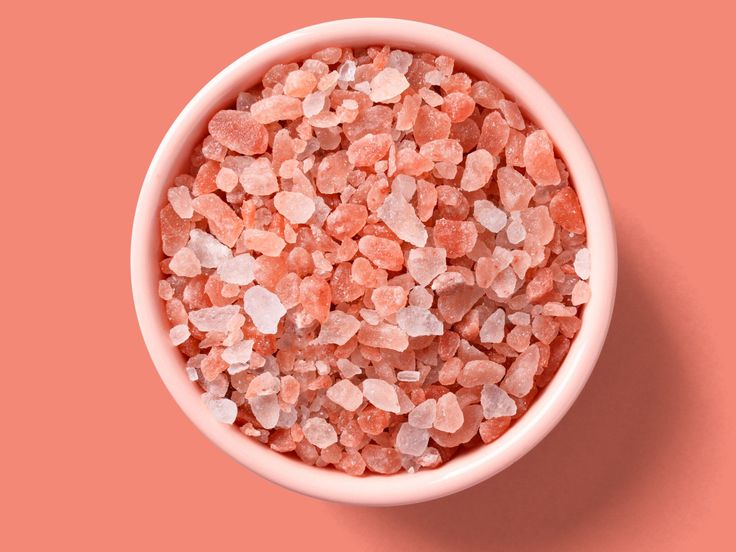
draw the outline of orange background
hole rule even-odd
[[[221,0],[214,2],[95,2],[13,3],[2,10],[2,142],[3,362],[0,549],[73,550],[246,550],[385,550],[734,550],[733,512],[736,507],[736,402],[733,397],[734,238],[734,15],[718,7],[728,3],[618,2],[508,2],[478,3],[456,0],[428,9],[418,0],[356,4],[336,1],[266,2],[263,11],[252,2]],[[423,505],[386,509],[349,507],[298,496],[255,477],[210,445],[182,415],[156,375],[137,329],[129,287],[128,252],[131,221],[140,183],[160,138],[188,99],[221,68],[249,49],[284,32],[322,20],[367,15],[418,18],[468,34],[501,51],[537,77],[569,113],[592,149],[610,193],[620,240],[620,291],[611,333],[596,372],[576,405],[554,432],[530,454],[497,477],[464,493]]]

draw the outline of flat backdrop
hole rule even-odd
[[[354,551],[527,550],[734,550],[733,513],[736,506],[734,283],[735,159],[734,15],[721,8],[727,2],[500,2],[342,1],[73,2],[14,2],[4,7],[0,20],[2,164],[0,185],[2,278],[2,451],[0,455],[0,548],[7,550],[347,550]],[[609,340],[593,377],[571,412],[538,448],[502,474],[464,493],[423,505],[385,509],[350,507],[301,497],[255,477],[212,446],[187,421],[158,380],[134,321],[128,274],[129,235],[138,190],[156,146],[181,108],[206,81],[245,51],[284,32],[324,20],[357,16],[388,16],[420,19],[465,33],[499,50],[535,75],[571,116],[592,150],[608,188],[616,220],[620,247],[620,290]]]

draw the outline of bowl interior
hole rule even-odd
[[[504,57],[484,45],[457,33],[417,22],[386,19],[356,19],[322,24],[284,35],[244,55],[209,82],[183,110],[160,145],[145,179],[136,212],[131,250],[131,268],[134,299],[144,340],[164,383],[186,414],[210,439],[244,465],[268,479],[305,494],[333,500],[366,504],[398,504],[431,499],[468,487],[500,471],[529,450],[550,431],[572,404],[592,370],[605,338],[613,304],[616,270],[615,243],[608,205],[599,175],[578,133],[556,103],[533,79]],[[163,257],[158,236],[158,212],[166,201],[166,190],[176,175],[187,172],[192,149],[207,134],[206,123],[218,110],[233,106],[238,92],[251,88],[272,65],[298,60],[326,46],[362,47],[384,43],[403,49],[445,54],[457,59],[457,65],[475,77],[491,80],[511,96],[534,122],[548,131],[566,163],[578,193],[588,226],[588,245],[593,258],[591,278],[592,298],[584,310],[582,327],[559,371],[526,414],[495,442],[471,449],[436,469],[388,476],[368,475],[357,479],[336,470],[311,467],[242,435],[236,428],[215,422],[200,400],[201,389],[186,378],[183,356],[170,344],[164,307],[156,292],[160,277],[159,262]]]

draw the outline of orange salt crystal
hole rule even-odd
[[[199,168],[192,187],[192,195],[196,196],[217,191],[217,181],[216,181],[220,168],[219,164],[214,161],[208,161]]]
[[[498,111],[494,111],[485,117],[483,121],[478,142],[478,148],[485,149],[494,155],[499,155],[504,149],[507,143],[509,136],[509,126]]]
[[[316,184],[319,191],[324,194],[329,194],[338,193],[342,191],[347,183],[347,177],[351,168],[347,152],[342,151],[327,155],[323,158],[318,167]]]
[[[402,288],[398,286],[382,286],[376,288],[372,291],[371,298],[376,310],[381,317],[385,318],[399,311],[402,307],[406,305],[407,299],[407,292]]]
[[[424,173],[431,171],[434,166],[433,162],[412,149],[406,147],[398,150],[397,153],[397,170],[401,173],[413,176],[418,176]]]
[[[195,212],[200,213],[207,219],[211,233],[216,237],[224,244],[230,247],[234,246],[243,229],[244,224],[241,218],[232,210],[228,204],[215,194],[210,193],[195,197],[192,203]]]
[[[500,167],[497,172],[498,185],[502,204],[509,211],[517,211],[527,208],[534,194],[535,189],[526,177],[511,167]]]
[[[568,231],[577,234],[581,234],[585,232],[585,224],[577,195],[571,187],[564,187],[551,200],[549,206],[549,211],[553,221],[561,226]]]
[[[328,283],[323,279],[316,276],[307,276],[300,282],[300,289],[299,300],[307,313],[319,322],[324,322],[328,318],[330,311],[330,305],[332,297],[331,289]]]
[[[388,134],[373,134],[369,133],[350,144],[347,153],[350,163],[357,167],[371,166],[386,155],[392,142],[392,137]]]
[[[189,239],[189,233],[191,226],[190,222],[182,219],[177,215],[172,206],[167,204],[160,212],[160,228],[163,252],[167,255],[173,255],[180,249],[186,245]]]
[[[414,125],[414,138],[416,143],[420,146],[434,140],[444,139],[448,138],[452,121],[447,114],[429,106],[424,105],[419,108]]]
[[[267,124],[283,120],[292,120],[302,116],[302,102],[297,98],[281,95],[274,95],[255,102],[250,108],[250,113],[257,122],[263,124]]]
[[[285,246],[284,240],[276,234],[268,231],[246,228],[242,233],[239,240],[246,249],[258,252],[268,256],[277,256],[281,254]]]
[[[474,224],[468,221],[460,221],[444,219],[440,219],[435,224],[433,231],[433,236],[435,245],[446,250],[447,257],[452,259],[460,257],[472,250],[476,242],[477,236],[477,230]]]
[[[377,267],[393,271],[397,271],[401,269],[403,265],[403,255],[399,244],[395,241],[374,236],[363,236],[358,243],[359,251]]]
[[[537,130],[528,135],[525,139],[523,150],[523,159],[527,172],[538,185],[545,186],[554,186],[560,183],[560,174],[554,157],[553,146],[548,134],[543,130]]]
[[[475,102],[472,97],[463,92],[452,92],[445,96],[441,109],[444,112],[448,114],[452,123],[458,123],[464,121],[473,113],[475,106]]]
[[[462,147],[464,152],[467,153],[473,150],[478,144],[481,132],[477,122],[470,118],[469,118],[461,122],[453,124],[451,127],[449,138],[458,140]]]

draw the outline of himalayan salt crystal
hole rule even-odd
[[[472,84],[470,94],[474,101],[481,106],[490,109],[495,109],[499,107],[499,103],[503,98],[503,93],[494,85],[485,81],[478,81]]]
[[[245,192],[252,195],[261,196],[267,196],[276,192],[279,188],[277,179],[274,171],[268,158],[261,157],[243,169],[240,175],[240,181]]]
[[[362,167],[371,166],[381,159],[385,157],[393,141],[390,134],[377,134],[367,133],[356,141],[352,142],[348,148],[347,153],[350,163],[357,167]]]
[[[348,379],[358,375],[362,373],[361,368],[356,365],[348,360],[343,358],[339,358],[336,363],[341,376],[344,378]]]
[[[499,297],[503,299],[510,297],[517,289],[518,280],[512,268],[509,267],[501,271],[494,279],[490,286],[492,291]]]
[[[284,403],[291,405],[296,404],[299,397],[300,387],[299,381],[293,375],[288,375],[281,377],[279,397]]]
[[[384,238],[369,235],[361,237],[358,243],[359,252],[370,260],[376,267],[392,271],[397,271],[402,268],[404,259],[401,249],[398,243],[392,240]]]
[[[187,247],[183,247],[176,252],[169,263],[169,267],[176,275],[186,277],[191,277],[199,275],[201,272],[201,265],[199,259],[193,251]]]
[[[453,433],[460,429],[464,421],[464,415],[458,402],[457,397],[454,393],[450,392],[443,395],[437,399],[436,410],[436,415],[433,427],[441,431],[449,433]]]
[[[509,322],[517,326],[527,326],[531,324],[531,317],[529,313],[523,312],[513,312],[508,315]]]
[[[358,342],[371,347],[378,347],[398,351],[400,352],[406,350],[408,346],[408,338],[405,332],[396,326],[385,323],[381,323],[374,325],[363,323],[358,333]]]
[[[365,399],[378,408],[386,412],[400,413],[399,401],[396,389],[393,385],[381,379],[369,378],[362,381],[362,392]]]
[[[379,103],[386,102],[398,96],[409,87],[409,83],[405,76],[398,70],[392,67],[386,67],[373,77],[370,83],[370,99],[374,102]]]
[[[474,387],[487,384],[494,384],[500,381],[505,375],[505,370],[503,366],[490,360],[472,360],[467,362],[460,373],[457,378],[457,383],[463,387]]]
[[[246,398],[249,399],[258,396],[274,395],[278,393],[280,388],[280,384],[279,379],[274,376],[269,372],[263,372],[251,380],[246,393]]]
[[[215,181],[217,188],[226,192],[232,192],[237,186],[239,182],[237,173],[233,170],[224,166],[217,174]]]
[[[222,110],[211,119],[208,125],[209,132],[215,140],[229,149],[244,155],[258,155],[264,153],[268,146],[268,132],[265,126],[256,120],[252,114],[244,111],[228,110]]]
[[[468,154],[465,163],[465,170],[461,178],[460,187],[464,190],[469,191],[473,191],[481,189],[488,183],[495,168],[495,159],[486,149],[479,149]]]
[[[419,371],[407,370],[401,370],[396,375],[398,381],[411,383],[418,382],[421,378],[421,374]]]
[[[404,197],[405,201],[411,201],[417,190],[417,184],[416,179],[410,176],[398,174],[392,182],[391,187],[392,193],[397,193]]]
[[[376,311],[383,319],[399,311],[406,304],[407,298],[407,293],[402,287],[396,286],[382,286],[372,290],[371,299],[375,307]]]
[[[321,325],[320,332],[317,338],[317,343],[343,345],[346,343],[356,334],[360,327],[360,322],[353,316],[338,310],[334,310],[329,313],[327,320]]]
[[[489,200],[476,200],[473,205],[473,216],[480,224],[490,231],[496,233],[500,232],[507,225],[507,213],[500,209]]]
[[[581,234],[585,233],[585,224],[577,193],[569,186],[561,189],[552,199],[549,204],[549,213],[553,220],[563,228],[569,232],[576,234]]]
[[[429,285],[434,278],[447,270],[446,257],[446,250],[438,247],[419,247],[409,251],[406,262],[407,270],[417,283],[423,286]]]
[[[497,439],[507,431],[511,421],[511,417],[498,417],[500,418],[495,418],[482,422],[479,427],[479,434],[483,442],[487,444]]]
[[[194,212],[192,205],[192,199],[188,186],[176,186],[168,189],[167,192],[167,198],[172,208],[181,219],[191,219]]]
[[[330,282],[332,297],[332,302],[336,304],[343,303],[349,303],[361,297],[365,291],[364,287],[362,286],[351,277],[351,265],[348,263],[340,263],[335,269]],[[315,275],[318,275],[315,271]]]
[[[418,95],[423,99],[426,104],[432,107],[439,107],[444,103],[444,99],[441,95],[434,91],[428,88],[420,88],[418,91]]]
[[[441,109],[450,117],[452,123],[456,123],[464,121],[473,114],[475,107],[475,102],[471,96],[462,92],[452,92],[446,95]]]
[[[361,318],[369,324],[372,325],[377,325],[382,321],[382,317],[378,313],[377,311],[370,309],[361,309],[360,312]]]
[[[521,219],[521,214],[517,211],[513,211],[510,217],[510,221],[506,229],[507,238],[511,244],[517,244],[522,242],[525,240],[527,233]]]
[[[532,279],[527,283],[526,294],[530,302],[537,303],[553,290],[554,284],[552,272],[549,268],[541,268],[536,273]]]
[[[458,170],[457,165],[453,164],[449,162],[442,161],[435,164],[432,174],[438,178],[442,179],[453,180],[457,175]]]
[[[452,124],[450,134],[450,138],[458,140],[462,147],[464,152],[467,153],[475,149],[478,143],[480,136],[480,128],[477,122],[471,118],[469,118],[462,122]]]
[[[428,429],[418,428],[407,423],[402,423],[396,436],[395,447],[400,453],[412,456],[421,456],[427,448],[429,437]]]
[[[280,191],[274,197],[274,208],[280,213],[292,224],[303,224],[307,222],[315,212],[315,206],[314,202],[310,197],[298,192]]]
[[[510,127],[520,131],[525,129],[525,122],[518,106],[514,102],[504,99],[499,101],[499,108],[505,119],[508,123]]]
[[[400,131],[407,131],[412,129],[422,103],[422,98],[418,95],[407,95],[404,98],[396,118],[396,124],[395,128]]]
[[[461,257],[471,251],[475,245],[477,237],[477,230],[474,224],[470,221],[460,221],[445,219],[444,218],[436,221],[433,231],[433,237],[435,245],[445,249],[447,257],[452,259]]]
[[[436,417],[437,403],[436,399],[427,399],[412,409],[408,416],[408,423],[415,428],[424,429],[432,428]]]
[[[334,427],[322,418],[314,417],[306,420],[302,425],[302,429],[304,433],[304,437],[313,445],[319,448],[325,448],[337,442],[338,438]]]
[[[368,444],[360,451],[363,458],[368,469],[376,473],[388,475],[398,472],[401,468],[401,457],[399,452],[393,448],[384,447],[373,444]]]
[[[571,295],[571,301],[572,305],[576,306],[581,305],[586,303],[590,300],[591,296],[591,291],[590,286],[587,282],[583,281],[578,281],[573,288]]]
[[[241,243],[246,249],[258,252],[264,255],[272,257],[278,257],[286,246],[286,242],[279,236],[272,232],[262,230],[247,228],[242,233],[240,239]]]
[[[171,205],[166,205],[160,212],[160,228],[162,244],[162,248],[165,255],[172,255],[187,244],[188,234],[191,227],[191,223],[179,217]]]
[[[434,163],[409,147],[405,147],[398,150],[396,164],[397,162],[397,170],[402,173],[413,176],[418,176],[430,171],[434,168]]]
[[[232,400],[225,398],[211,398],[203,395],[203,397],[205,404],[216,420],[223,423],[230,424],[234,423],[237,417],[238,407]]]
[[[324,279],[317,276],[312,275],[304,278],[300,283],[299,300],[305,311],[305,312],[321,323],[327,322],[330,312],[330,306],[332,298],[332,292],[330,286]]]
[[[510,212],[526,209],[535,193],[535,188],[527,178],[513,168],[504,166],[498,169],[497,174],[498,185],[500,194],[501,202],[506,210]]]
[[[531,326],[516,326],[506,335],[506,343],[517,352],[521,353],[529,346],[531,335]]]
[[[320,193],[327,194],[339,193],[344,189],[347,184],[347,178],[351,168],[350,162],[346,151],[340,151],[333,154],[326,155],[319,164],[317,172],[316,185]]]
[[[459,164],[462,160],[463,156],[463,152],[462,147],[458,141],[453,139],[438,139],[423,144],[420,148],[420,154],[426,158],[436,163],[445,162],[455,165]]]
[[[514,129],[510,129],[510,131],[505,150],[506,165],[514,167],[524,167],[524,158],[523,153],[526,139],[524,134]]]
[[[170,339],[173,345],[177,346],[185,342],[191,336],[188,326],[185,324],[181,324],[171,328],[169,332]]]
[[[250,254],[242,254],[223,261],[217,268],[217,273],[222,281],[240,286],[247,285],[253,281],[254,275],[255,260]]]
[[[534,317],[532,321],[532,334],[541,342],[548,345],[557,337],[559,330],[559,322],[552,318],[541,314]]]
[[[457,447],[470,441],[478,432],[480,424],[483,420],[482,407],[478,404],[471,404],[462,408],[463,422],[461,426],[454,432],[449,432],[439,431],[436,429],[430,430],[430,435],[435,442],[442,447],[449,448]]]
[[[195,328],[202,332],[209,332],[213,331],[224,332],[228,330],[228,324],[232,318],[239,314],[241,308],[235,304],[221,307],[209,307],[189,312],[189,320]]]
[[[336,404],[348,411],[353,412],[357,410],[363,403],[363,394],[358,386],[346,379],[342,379],[330,387],[326,393],[327,397]]]
[[[506,376],[501,383],[500,387],[510,395],[517,397],[522,397],[528,394],[532,389],[534,382],[534,377],[539,366],[540,356],[540,351],[538,345],[532,345],[520,354],[512,364],[508,370]]]
[[[443,385],[453,385],[455,382],[463,367],[463,362],[459,359],[455,357],[448,359],[442,366],[438,375],[438,381]]]
[[[494,111],[484,118],[478,141],[478,149],[486,149],[492,154],[498,156],[504,149],[507,143],[509,136],[509,126],[498,111]]]
[[[590,276],[591,266],[591,258],[589,248],[581,248],[576,252],[573,265],[576,275],[582,280],[588,280]]]
[[[231,207],[216,194],[204,194],[194,198],[193,203],[194,210],[198,213],[202,215],[207,219],[211,233],[220,241],[229,247],[233,247],[237,240],[243,230],[244,224],[242,219],[233,211]]]
[[[286,78],[284,85],[284,94],[298,98],[304,98],[313,91],[317,84],[317,79],[315,75],[307,71],[301,70],[297,70],[289,73]]]
[[[392,50],[389,54],[387,64],[390,67],[397,69],[401,74],[405,75],[407,72],[413,60],[413,54],[399,50]]]
[[[400,310],[396,315],[396,320],[399,327],[410,337],[437,335],[442,335],[444,331],[444,327],[442,323],[433,313],[426,309],[420,307],[408,306]]]
[[[415,286],[409,293],[409,305],[429,309],[433,303],[433,294],[425,288],[421,286]]]
[[[457,288],[451,293],[440,296],[437,302],[438,313],[443,320],[451,324],[459,322],[474,305],[479,298],[483,295],[483,291],[475,286],[462,286]]]
[[[517,411],[517,406],[514,400],[502,389],[496,385],[492,384],[485,384],[481,392],[481,405],[483,409],[483,414],[485,419],[489,419],[510,416],[514,416]]]
[[[342,455],[338,463],[334,464],[338,469],[352,476],[359,476],[363,474],[366,468],[366,464],[360,452],[353,449],[347,449]]]
[[[240,341],[224,349],[221,356],[224,361],[230,364],[247,364],[251,358],[254,341],[250,339],[248,340]]]
[[[554,155],[553,144],[546,131],[542,130],[537,130],[527,135],[525,141],[523,151],[523,155],[524,165],[529,176],[540,186],[555,186],[559,184],[561,179]]]
[[[544,304],[542,312],[544,315],[549,316],[562,317],[575,316],[578,310],[574,307],[568,307],[561,303],[557,302],[549,302]]]
[[[525,246],[533,245],[542,246],[551,242],[554,236],[555,228],[554,222],[549,215],[548,207],[543,205],[525,210],[520,213],[521,221],[525,230]]]
[[[436,294],[440,296],[455,292],[462,288],[465,284],[465,281],[463,277],[460,273],[451,271],[439,275],[432,283],[431,288]]]
[[[424,105],[419,108],[414,124],[413,131],[414,139],[419,146],[423,145],[434,140],[448,139],[452,122],[447,114],[429,106]]]
[[[306,95],[302,103],[302,107],[303,115],[308,118],[312,118],[315,117],[323,111],[327,105],[327,101],[326,94],[322,91],[315,91],[317,92],[310,93]]]
[[[424,223],[432,217],[438,198],[438,192],[433,184],[425,180],[421,179],[417,181],[417,186],[416,213],[418,218]]]
[[[259,285],[248,288],[243,297],[243,304],[245,313],[249,315],[259,332],[266,334],[275,334],[280,320],[286,314],[286,310],[281,303],[276,295],[267,289]]]
[[[329,214],[325,222],[325,230],[328,234],[337,239],[342,240],[352,237],[360,231],[366,224],[368,213],[364,205],[353,204],[340,204]]]
[[[293,120],[302,116],[302,102],[297,98],[284,95],[274,95],[262,99],[254,103],[250,108],[250,112],[254,119],[260,123],[267,124],[283,120]]]
[[[213,347],[208,355],[201,360],[200,369],[204,377],[205,381],[213,381],[220,374],[226,370],[228,366],[227,363],[222,360],[221,355],[221,349],[218,347]]]
[[[391,193],[385,200],[377,212],[380,219],[400,238],[418,247],[424,247],[428,238],[428,234],[424,225],[418,218],[414,209],[400,193]]]
[[[505,333],[505,327],[506,315],[503,309],[499,308],[490,315],[483,324],[480,330],[480,341],[483,343],[502,343]]]
[[[214,161],[208,161],[200,167],[198,171],[192,187],[192,195],[197,196],[205,193],[209,193],[217,190],[216,177],[219,171],[219,164]]]

